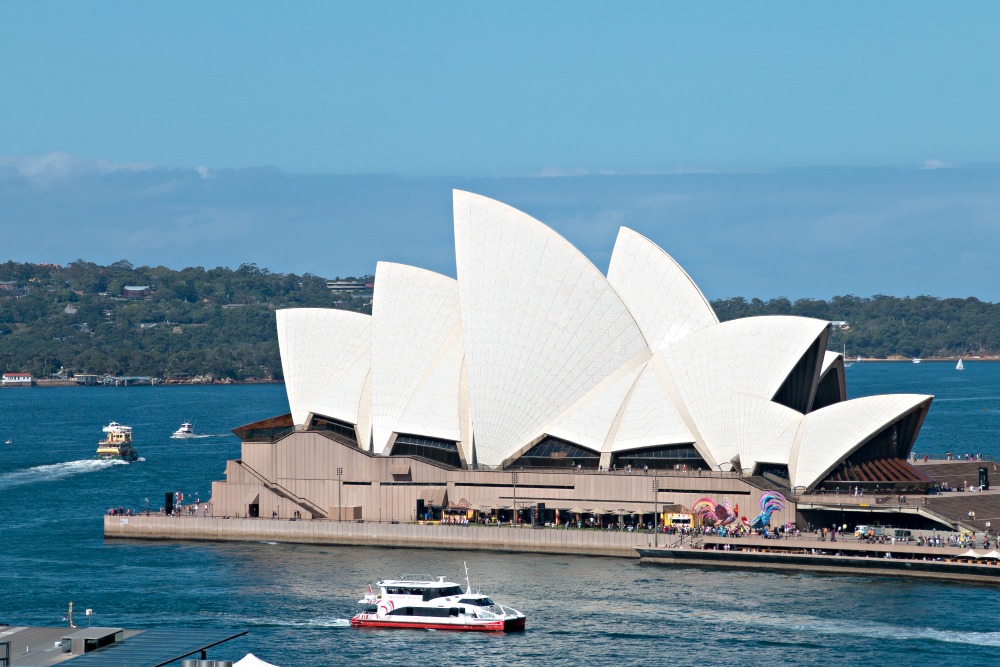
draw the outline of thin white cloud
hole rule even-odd
[[[579,176],[586,176],[591,174],[587,169],[578,167],[576,168],[567,168],[551,166],[546,166],[539,173],[529,175],[546,178],[553,178]]]
[[[96,159],[80,158],[66,152],[53,152],[38,156],[0,156],[0,168],[12,169],[22,178],[42,185],[76,176],[88,174],[108,174],[120,171],[144,171],[152,169],[154,165],[138,163],[117,163]]]
[[[953,168],[956,165],[937,159],[925,159],[921,165],[921,169],[930,170]]]

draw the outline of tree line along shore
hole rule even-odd
[[[78,260],[66,265],[7,262],[0,265],[0,372],[26,372],[41,380],[69,381],[74,374],[157,377],[167,383],[191,383],[191,377],[211,378],[210,383],[283,381],[273,310],[308,306],[371,313],[373,276],[323,278],[318,276],[274,273],[248,263],[234,269],[135,267],[125,259],[106,266]],[[721,320],[764,315],[795,315],[833,322],[828,348],[867,360],[942,359],[972,358],[1000,360],[1000,305],[971,298],[906,297],[845,295],[828,299],[768,299],[733,297],[710,302]]]

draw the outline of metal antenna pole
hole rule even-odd
[[[517,527],[519,523],[516,494],[516,487],[518,480],[518,473],[514,472],[516,473],[512,473],[513,499],[514,526]]]
[[[338,522],[342,522],[342,478],[343,470],[342,466],[337,468],[338,484]]]
[[[654,548],[658,548],[658,532],[659,522],[658,499],[658,478],[654,477],[653,482],[654,508]]]

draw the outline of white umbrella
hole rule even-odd
[[[245,656],[245,657],[234,664],[234,667],[276,667],[278,666],[266,662],[258,658],[251,653]]]

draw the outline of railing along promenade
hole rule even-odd
[[[650,548],[657,542],[662,546],[666,534],[654,535],[649,531],[515,527],[503,526],[400,523],[316,521],[258,518],[232,518],[152,514],[127,516],[105,515],[104,520],[105,538],[152,539],[182,539],[208,541],[267,541],[327,545],[424,548],[460,550],[591,555],[637,558],[637,548]]]

